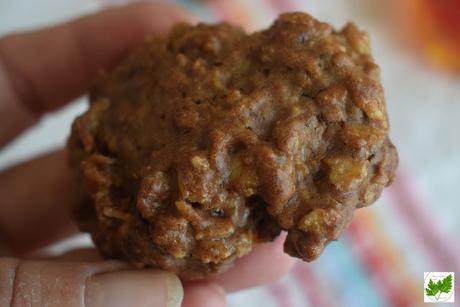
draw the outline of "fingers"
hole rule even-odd
[[[181,306],[183,295],[183,290],[179,279],[173,274],[158,270],[144,270],[140,271],[124,271],[102,274],[98,274],[88,280],[86,284],[85,299],[85,306],[89,307],[96,306],[120,307],[131,306]]]
[[[184,287],[184,298],[181,306],[185,307],[192,306],[211,306],[216,307],[221,306],[225,306],[225,291],[231,292],[264,284],[276,281],[289,271],[294,262],[293,259],[283,253],[282,245],[286,236],[283,236],[272,243],[262,244],[256,247],[251,254],[238,260],[234,267],[229,271],[220,275],[203,280],[185,282]],[[100,257],[94,249],[83,249],[70,252],[58,258],[59,261],[100,261]]]
[[[1,286],[0,306],[62,306],[77,307],[108,306],[112,307],[123,306],[180,306],[183,296],[183,291],[180,281],[175,275],[157,270],[119,270],[127,268],[122,264],[118,262],[77,263],[73,262],[21,261],[15,259],[3,258],[0,261],[0,282]]]
[[[286,274],[291,269],[294,264],[295,260],[283,252],[283,245],[285,238],[284,234],[274,241],[276,242],[259,244],[251,253],[237,260],[234,266],[228,271],[222,274],[210,278],[209,280],[222,286],[227,292],[231,292],[256,286],[276,281]]]
[[[225,296],[225,292],[223,288],[215,283],[203,281],[184,285],[184,297],[182,307],[194,307],[198,306],[203,307],[226,307]]]
[[[122,7],[113,8],[94,15],[82,18],[63,24],[38,31],[13,35],[0,39],[0,146],[5,143],[30,124],[43,112],[55,109],[86,91],[89,84],[99,70],[111,67],[130,50],[144,40],[147,35],[161,34],[167,31],[177,22],[187,20],[188,16],[179,8],[164,4],[141,3]]]
[[[0,208],[0,240],[8,247],[17,253],[23,253],[45,245],[72,233],[76,231],[76,227],[71,216],[70,207],[72,196],[72,180],[70,172],[67,168],[65,151],[60,151],[48,154],[0,173],[0,195],[2,195],[2,202]]]
[[[190,302],[194,302],[200,299],[199,292],[204,291],[205,292],[209,291],[215,301],[216,306],[221,306],[217,302],[223,302],[220,297],[221,291],[232,292],[265,284],[275,282],[288,273],[295,263],[295,259],[287,255],[283,251],[283,243],[286,235],[283,235],[274,242],[257,245],[250,254],[237,260],[234,266],[228,271],[219,275],[213,276],[203,280],[193,281],[185,281],[184,284],[186,291],[184,302],[193,306]],[[70,251],[57,259],[67,261],[99,261],[102,259],[96,250],[91,248],[81,249]]]

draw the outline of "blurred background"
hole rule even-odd
[[[391,136],[399,151],[401,161],[397,180],[372,207],[359,210],[350,228],[341,240],[330,245],[320,259],[311,264],[299,263],[289,275],[277,283],[233,294],[228,299],[229,306],[321,306],[423,306],[423,272],[436,271],[460,272],[460,203],[459,199],[460,169],[460,0],[207,0],[197,1],[175,0],[207,23],[224,20],[243,25],[250,31],[268,26],[279,13],[286,11],[305,11],[320,19],[341,28],[349,19],[370,34],[375,59],[382,69],[382,77],[391,124]],[[129,2],[125,0],[0,0],[0,35],[40,27],[97,10],[104,6]],[[40,153],[63,146],[68,135],[72,119],[86,109],[86,102],[84,98],[57,112],[47,115],[36,125],[0,152],[0,170]],[[88,238],[79,237],[52,247],[55,252],[60,252],[73,244],[88,243]],[[457,283],[457,300],[460,301],[459,281]]]

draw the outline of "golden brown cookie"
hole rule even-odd
[[[151,39],[114,70],[101,77],[91,92],[90,109],[75,121],[69,143],[71,165],[79,182],[77,217],[82,230],[89,232],[104,256],[124,259],[138,266],[158,266],[190,279],[225,270],[236,258],[248,253],[256,243],[271,241],[283,230],[288,232],[284,250],[289,254],[310,261],[316,259],[328,243],[337,239],[350,222],[355,209],[373,203],[393,178],[398,159],[396,150],[388,138],[388,122],[378,68],[370,53],[368,36],[350,23],[340,32],[304,13],[282,14],[269,29],[251,34],[228,24],[188,26],[178,24],[168,37]]]

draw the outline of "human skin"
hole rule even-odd
[[[276,280],[288,271],[294,261],[282,251],[282,238],[273,243],[261,244],[250,254],[238,260],[235,266],[226,273],[198,282],[182,282],[172,274],[157,270],[135,270],[121,262],[101,260],[94,250],[77,250],[60,257],[33,259],[29,256],[31,251],[77,232],[67,206],[70,202],[71,178],[66,165],[65,153],[62,149],[0,172],[0,241],[3,246],[0,261],[0,306],[18,306],[39,304],[53,306],[82,306],[121,306],[133,301],[138,306],[193,306],[198,302],[203,306],[225,306],[225,293],[266,283]],[[111,68],[148,35],[164,33],[174,24],[180,21],[190,21],[190,17],[178,8],[160,4],[147,4],[143,3],[110,9],[100,13],[34,32],[14,34],[0,39],[0,146],[7,144],[21,132],[38,121],[43,114],[53,111],[85,93],[99,70]],[[113,33],[117,33],[117,38],[113,40]]]

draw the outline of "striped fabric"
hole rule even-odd
[[[458,73],[460,72],[460,58],[458,55],[460,52],[460,0],[450,0],[446,1],[430,0],[410,0],[410,7],[416,21],[419,25],[419,33],[425,56],[436,66],[443,69]]]
[[[405,172],[404,155],[397,180],[374,206],[359,210],[346,234],[338,241],[329,246],[319,260],[309,264],[299,262],[288,276],[277,283],[231,295],[229,297],[229,306],[277,306],[281,307],[312,306],[316,307],[339,306],[368,307],[391,306],[423,306],[423,271],[453,271],[460,272],[460,246],[447,239],[449,231],[441,223],[433,221],[434,205],[423,201],[417,192],[417,188],[409,173]],[[186,8],[202,20],[208,22],[226,20],[243,26],[250,31],[269,25],[279,13],[289,11],[307,11],[315,14],[315,4],[305,0],[231,0],[204,0],[200,1],[174,0],[173,2]],[[350,1],[363,10],[366,6],[360,7],[363,1]],[[127,1],[98,0],[104,4]],[[338,12],[343,5],[349,4],[335,5]],[[454,229],[460,232],[460,225]]]

